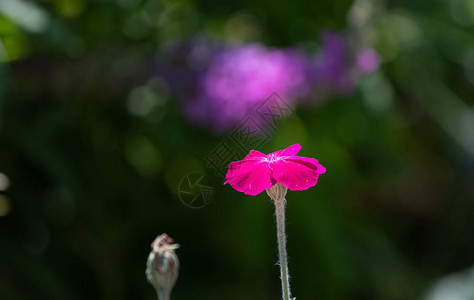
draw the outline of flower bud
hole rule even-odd
[[[148,280],[152,286],[156,289],[159,300],[169,300],[172,288],[173,288],[177,279],[179,271],[179,261],[175,251],[179,246],[178,244],[171,244],[175,241],[165,233],[156,238],[151,245],[152,250],[148,256],[146,272],[145,272]]]

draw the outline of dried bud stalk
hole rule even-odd
[[[148,256],[146,272],[147,279],[157,292],[159,300],[169,300],[172,289],[174,286],[178,276],[179,270],[179,260],[174,251],[180,246],[177,244],[173,244],[174,240],[165,233],[158,236],[151,245],[152,250]]]

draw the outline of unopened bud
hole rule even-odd
[[[152,250],[148,256],[146,272],[147,279],[157,292],[159,300],[169,300],[172,289],[174,286],[178,276],[179,270],[179,261],[175,251],[179,246],[178,244],[173,244],[174,240],[165,233],[156,238],[151,245]]]

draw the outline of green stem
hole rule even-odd
[[[288,264],[287,257],[286,244],[285,221],[285,210],[286,200],[284,198],[275,200],[275,212],[277,224],[277,235],[278,243],[279,261],[281,277],[282,288],[283,300],[292,300],[291,295],[289,281]]]

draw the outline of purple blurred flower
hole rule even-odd
[[[323,91],[329,90],[338,94],[347,94],[351,92],[353,88],[349,70],[349,48],[342,36],[333,32],[328,31],[323,33],[320,39],[321,45],[321,51],[317,57],[311,72],[312,76],[311,79],[314,84],[317,93],[319,94]]]
[[[353,44],[347,43],[348,37],[331,31],[325,31],[320,37],[321,49],[312,59],[306,54],[295,49],[282,49],[270,48],[258,43],[229,47],[207,40],[198,38],[190,41],[180,48],[171,48],[161,54],[161,60],[157,71],[167,82],[169,87],[182,102],[185,115],[192,123],[212,129],[215,133],[224,133],[236,127],[249,116],[255,116],[255,109],[275,92],[291,104],[306,98],[313,103],[335,95],[347,96],[356,88],[360,77],[375,71],[379,65],[379,57],[373,49],[361,46],[362,51],[355,50]],[[262,119],[258,126],[264,126]],[[258,117],[253,121],[259,121]]]
[[[380,62],[379,57],[375,50],[370,48],[368,48],[359,53],[356,60],[356,65],[361,74],[369,74],[376,70],[379,66]]]
[[[310,73],[310,78],[314,93],[320,97],[329,94],[346,96],[353,92],[358,83],[360,76],[369,74],[377,69],[379,65],[379,59],[375,50],[368,48],[360,52],[351,48],[344,37],[340,34],[331,31],[327,31],[322,34],[320,39],[321,47],[321,51],[316,58]]]
[[[308,63],[306,57],[301,53],[294,50],[284,50],[268,48],[260,44],[251,44],[227,49],[216,55],[211,61],[209,66],[198,82],[199,87],[197,95],[189,99],[186,105],[186,112],[190,119],[202,125],[209,126],[217,132],[224,132],[238,125],[260,104],[264,102],[274,91],[290,102],[305,95],[308,90],[306,71]]]

